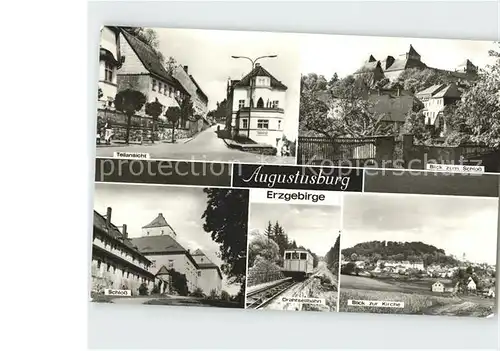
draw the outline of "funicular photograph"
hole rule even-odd
[[[431,163],[454,165],[483,166],[486,172],[500,172],[500,125],[497,121],[500,117],[500,60],[498,43],[478,41],[384,37],[335,36],[317,35],[302,43],[301,96],[299,123],[298,164],[341,164],[362,167],[424,169]]]
[[[337,312],[340,236],[340,206],[294,205],[282,204],[250,203],[248,264],[246,302],[246,309],[260,309],[302,311],[320,311]]]
[[[171,305],[244,308],[244,297],[246,266],[248,206],[248,190],[193,187],[153,186],[96,183],[95,193],[91,272],[92,276],[91,299],[96,302],[123,304]]]
[[[230,161],[262,163],[295,164],[295,156],[298,125],[299,87],[298,52],[290,35],[275,33],[104,26],[101,30],[99,57],[98,103],[96,140],[98,157],[112,157],[118,152],[144,153],[155,159],[161,158],[187,160]]]

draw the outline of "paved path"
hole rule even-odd
[[[117,146],[98,147],[96,151],[96,156],[103,157],[112,157],[115,151],[124,152],[136,152],[149,153],[151,157],[156,159],[195,160],[229,162],[256,163],[295,164],[295,157],[283,157],[259,155],[228,148],[224,141],[218,138],[216,131],[216,125],[200,133],[193,139],[186,143],[177,143],[173,144],[167,143],[160,143],[141,145]]]

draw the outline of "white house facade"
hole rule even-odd
[[[122,63],[122,57],[120,51],[120,31],[117,27],[104,26],[101,28],[99,57],[99,73],[98,86],[102,95],[98,99],[98,108],[113,108],[113,104],[117,91],[117,71],[120,67]]]
[[[279,141],[283,136],[285,114],[286,92],[288,88],[257,63],[252,71],[240,80],[232,80],[228,82],[228,105],[230,109],[226,123],[226,129],[231,130],[233,136],[237,135],[248,138],[258,143],[265,144],[277,147]]]

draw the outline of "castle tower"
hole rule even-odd
[[[172,227],[168,224],[162,213],[159,213],[157,217],[152,221],[148,224],[142,227],[142,236],[157,236],[166,235],[170,236],[175,239],[176,238],[176,234]]]

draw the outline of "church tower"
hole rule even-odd
[[[176,238],[176,234],[172,227],[168,224],[162,213],[159,213],[157,217],[152,221],[148,224],[142,227],[142,236],[159,236],[166,235],[170,236],[175,239]]]

